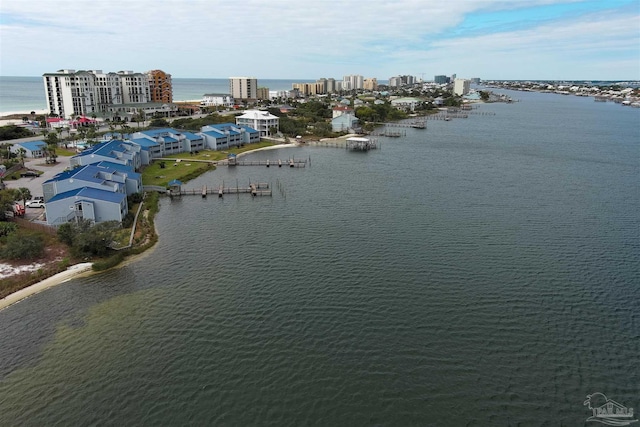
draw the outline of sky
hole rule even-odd
[[[640,80],[640,0],[256,0],[0,0],[0,76],[38,76],[61,69],[145,72],[152,69],[161,69],[176,78],[226,78],[234,76],[248,76],[260,79],[300,79],[337,78],[353,74],[385,80],[392,76],[409,75],[428,81],[441,74],[490,80]]]

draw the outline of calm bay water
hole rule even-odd
[[[46,99],[42,77],[16,77],[0,76],[0,115],[9,112],[27,112],[47,109]],[[174,101],[201,99],[205,93],[229,93],[229,79],[179,78],[172,78]],[[260,87],[267,87],[271,90],[291,90],[293,82],[310,82],[310,80],[262,79],[257,80]]]
[[[449,122],[429,121],[427,130],[408,129],[405,139],[381,139],[382,149],[363,154],[322,147],[291,148],[252,154],[251,159],[308,158],[312,166],[303,169],[244,167],[217,170],[195,180],[187,186],[272,182],[273,198],[244,197],[163,199],[157,222],[161,240],[153,251],[125,267],[60,285],[0,312],[0,416],[4,425],[470,425],[583,425],[590,412],[583,404],[587,394],[598,392],[635,409],[640,405],[640,271],[639,110],[582,98],[545,94],[510,92],[521,103],[482,105],[478,111],[496,112],[495,116],[474,115]]]

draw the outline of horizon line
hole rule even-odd
[[[610,82],[640,82],[640,78],[636,79],[599,79],[577,78],[562,78],[548,79],[544,78],[540,79],[524,78],[480,78],[481,81],[546,81],[544,82],[553,81],[562,81],[585,82],[589,81]],[[315,81],[324,77],[314,78],[269,78],[266,77],[262,78],[256,78],[256,80],[281,80],[285,81],[302,80]],[[172,74],[172,79],[198,79],[221,80],[227,80],[232,77],[174,77]],[[0,78],[7,77],[16,77],[41,78],[44,76],[22,75],[0,75]],[[434,80],[423,80],[423,82],[431,82]],[[381,79],[381,81],[388,81],[388,79]],[[465,78],[471,81],[472,78]]]

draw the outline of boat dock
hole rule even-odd
[[[293,158],[284,160],[280,159],[270,160],[271,159],[263,160],[243,160],[232,157],[226,160],[222,160],[218,162],[218,166],[263,166],[268,167],[272,166],[277,167],[281,167],[286,166],[292,168],[302,168],[306,167],[307,163],[307,159],[297,159]]]
[[[255,197],[258,196],[272,196],[272,192],[270,183],[258,182],[256,183],[249,183],[248,186],[239,186],[237,183],[235,187],[225,187],[224,183],[220,185],[209,187],[205,185],[200,188],[184,188],[178,187],[167,189],[167,194],[171,197],[175,197],[191,195],[201,195],[202,198],[206,198],[209,194],[217,194],[220,199],[226,194],[250,194]]]
[[[346,139],[346,148],[350,150],[357,151],[368,151],[372,149],[377,149],[377,141],[369,138],[359,137],[351,137]]]

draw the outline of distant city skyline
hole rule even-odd
[[[397,75],[412,75],[429,82],[440,75],[499,80],[640,80],[640,0],[524,0],[518,1],[488,0],[445,2],[441,0],[401,0],[391,3],[379,0],[365,2],[328,0],[309,3],[293,0],[251,1],[241,2],[186,0],[145,0],[90,3],[74,0],[42,1],[1,0],[0,9],[0,76],[39,76],[62,69],[131,70],[141,72],[158,68],[177,78],[226,78],[237,75],[249,75],[261,79],[298,79],[341,78],[352,74],[384,80]]]

